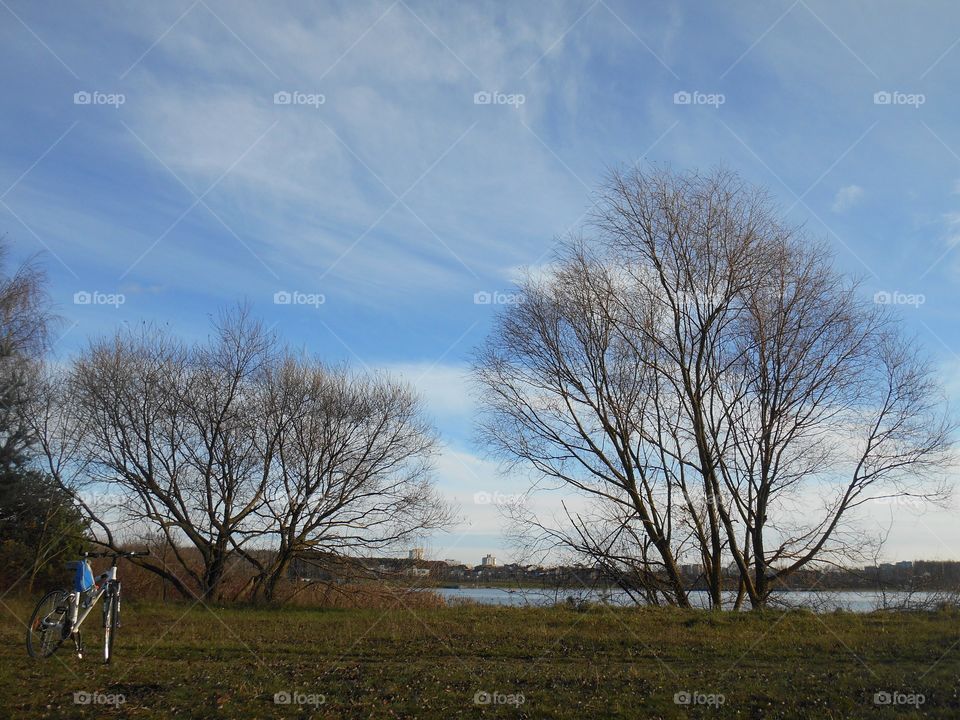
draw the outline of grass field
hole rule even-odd
[[[86,658],[78,660],[67,645],[48,660],[30,660],[23,645],[24,625],[32,605],[7,599],[0,608],[0,717],[278,718],[410,717],[619,718],[728,717],[749,718],[960,717],[960,613],[944,612],[928,614],[814,615],[806,612],[721,614],[655,609],[602,609],[459,607],[411,611],[404,607],[382,610],[255,609],[126,603],[113,666],[99,663],[101,641],[90,624]]]

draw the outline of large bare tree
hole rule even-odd
[[[244,307],[221,314],[208,341],[188,344],[150,326],[92,342],[61,380],[49,373],[48,392],[36,415],[50,471],[81,500],[101,542],[114,548],[146,533],[161,540],[168,559],[148,557],[137,562],[171,582],[181,594],[220,597],[230,568],[243,567],[255,575],[249,585],[257,598],[272,599],[293,558],[311,549],[351,554],[389,545],[445,525],[449,513],[432,485],[431,464],[436,438],[424,419],[420,400],[408,387],[387,378],[350,372],[290,354]]]
[[[936,499],[944,493],[943,470],[951,460],[951,423],[931,369],[889,310],[862,300],[856,284],[835,270],[828,251],[779,219],[768,197],[730,172],[677,174],[658,169],[612,174],[584,236],[566,240],[551,273],[522,282],[523,302],[504,311],[477,358],[476,373],[485,403],[484,435],[501,456],[525,464],[593,499],[591,516],[571,514],[568,532],[549,531],[640,591],[683,606],[690,601],[678,564],[689,557],[701,564],[712,607],[720,607],[728,566],[739,579],[738,602],[764,605],[777,582],[813,561],[837,560],[851,550],[853,510],[871,499],[906,492]],[[817,506],[796,511],[803,499]]]
[[[173,550],[179,567],[176,573],[147,558],[146,565],[175,584],[182,592],[192,585],[204,596],[214,595],[241,540],[242,530],[262,500],[267,471],[257,452],[255,388],[273,352],[275,340],[244,309],[221,316],[208,343],[187,345],[152,326],[122,332],[113,338],[94,341],[73,365],[66,410],[74,415],[73,427],[82,429],[85,469],[100,487],[111,487],[122,499],[119,508],[114,503],[112,523],[129,529],[145,527],[162,535]],[[184,552],[189,548],[200,555],[199,566]]]

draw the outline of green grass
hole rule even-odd
[[[50,660],[31,660],[24,649],[23,625],[32,607],[8,600],[0,608],[0,717],[216,717],[237,718],[302,717],[414,717],[615,718],[732,717],[745,718],[960,717],[960,613],[837,615],[816,616],[808,612],[723,614],[655,609],[588,610],[463,607],[410,611],[402,607],[389,610],[254,609],[126,603],[113,666],[102,666],[95,622],[88,627],[87,658],[78,661],[67,644]],[[876,707],[872,698],[879,691],[925,694],[923,706]],[[74,704],[73,693],[123,694],[126,702],[117,708]],[[682,691],[724,695],[721,707],[675,705],[674,694]],[[284,691],[323,696],[323,705],[274,705],[273,694]],[[524,698],[522,705],[476,705],[478,691]]]

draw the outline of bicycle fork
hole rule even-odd
[[[103,609],[104,649],[104,662],[108,664],[111,660],[113,635],[116,629],[120,628],[120,582],[111,578],[107,587]]]

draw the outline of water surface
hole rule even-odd
[[[620,590],[532,589],[517,589],[474,587],[440,588],[436,590],[450,604],[469,602],[487,605],[528,606],[546,606],[566,602],[567,598],[607,603],[614,606],[632,604],[628,595]],[[881,608],[902,607],[906,604],[916,605],[935,598],[935,593],[920,593],[868,591],[789,591],[776,595],[775,602],[781,606],[828,612],[840,609],[852,612],[868,612]],[[696,607],[708,607],[708,594],[704,591],[693,591],[690,595],[691,603]],[[736,594],[728,591],[724,596],[725,603],[733,603]]]

